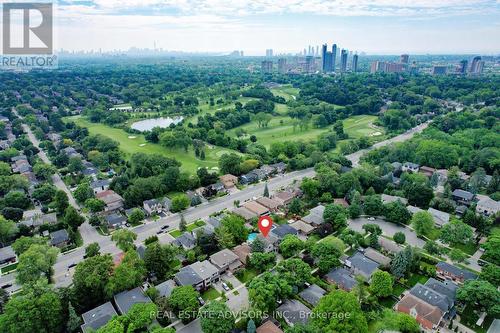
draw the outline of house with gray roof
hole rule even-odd
[[[212,226],[215,229],[219,227],[223,216],[219,217],[219,216],[215,217],[210,217],[206,220],[207,224]]]
[[[301,220],[316,227],[317,227],[324,223],[323,212],[324,214],[325,206],[321,205],[319,205],[314,208],[310,210],[309,214],[306,216],[301,218]]]
[[[477,279],[477,274],[450,264],[446,262],[439,262],[436,266],[436,272],[437,276],[443,279],[447,279],[460,284],[468,280]]]
[[[234,273],[240,269],[243,265],[239,259],[239,258],[235,253],[228,249],[224,249],[213,254],[209,258],[210,262],[219,270],[219,274],[223,274],[227,271]]]
[[[144,294],[143,290],[139,287],[130,290],[124,291],[114,296],[114,301],[117,307],[119,313],[123,315],[128,313],[132,306],[136,304],[145,303],[150,303],[152,302],[150,298]]]
[[[174,288],[177,286],[174,280],[170,279],[163,282],[155,287],[158,291],[159,293],[159,297],[166,297],[168,298],[171,294]]]
[[[286,300],[283,304],[279,306],[276,310],[277,315],[284,319],[287,324],[292,327],[296,324],[307,324],[307,323],[312,312],[309,308],[299,301],[297,300]]]
[[[212,283],[216,282],[220,279],[219,270],[211,263],[207,260],[200,262],[198,261],[190,265],[183,267],[174,277],[175,281],[181,286],[189,285],[193,286],[196,290],[202,290],[208,288]]]
[[[399,201],[405,205],[409,202],[408,201],[407,199],[402,197],[389,195],[385,194],[383,194],[382,193],[381,198],[383,204],[387,204]]]
[[[69,235],[66,229],[63,229],[50,233],[50,243],[52,246],[61,247],[67,246],[70,240]]]
[[[475,195],[471,192],[460,189],[455,189],[452,193],[452,197],[458,204],[462,204],[468,206],[473,202]]]
[[[94,193],[95,194],[108,190],[110,185],[110,180],[108,179],[101,179],[103,180],[99,180],[93,181],[90,185],[90,187],[93,189]]]
[[[152,199],[143,201],[143,207],[147,214],[147,215],[158,214],[169,211],[171,206],[171,200],[167,198],[162,198],[160,199]]]
[[[287,235],[298,235],[298,231],[294,228],[287,224],[281,224],[283,225],[278,225],[278,226],[271,230],[271,233],[275,235],[279,240],[281,240]]]
[[[450,218],[450,214],[433,208],[431,207],[432,208],[428,208],[428,212],[432,215],[436,227],[440,228],[444,226],[445,224],[449,223]]]
[[[366,281],[370,281],[372,274],[377,270],[380,265],[376,262],[371,259],[367,258],[364,254],[360,252],[353,253],[353,255],[346,259],[345,264],[354,275],[360,275],[364,277]]]
[[[190,266],[185,266],[179,270],[179,272],[174,275],[174,279],[176,283],[180,286],[192,286],[196,289],[198,290],[202,290],[204,286],[203,283],[203,279],[199,276],[196,273]]]
[[[345,291],[351,291],[356,285],[356,281],[351,272],[346,269],[341,267],[333,268],[329,273],[324,276],[329,283],[337,285],[341,289]]]
[[[119,213],[114,213],[110,214],[105,217],[106,221],[107,224],[109,228],[116,229],[120,228],[126,225],[127,220],[126,217]]]
[[[263,242],[264,246],[264,252],[266,253],[273,252],[277,252],[280,240],[279,240],[277,236],[272,233],[269,233],[267,237],[265,237],[261,234],[258,234],[257,237],[259,240]]]
[[[420,208],[415,206],[410,205],[406,207],[407,209],[412,215],[418,212],[424,211]]]
[[[402,166],[402,171],[405,172],[413,172],[415,173],[419,171],[420,165],[415,163],[409,162],[405,162]]]
[[[111,302],[107,302],[97,307],[82,314],[82,318],[84,323],[81,327],[83,333],[88,333],[93,332],[97,330],[107,324],[113,317],[118,315],[116,311]]]
[[[383,267],[389,267],[391,260],[390,258],[384,255],[378,251],[370,247],[369,247],[364,250],[363,254],[368,258],[374,261]]]
[[[181,247],[185,250],[189,250],[193,249],[196,245],[196,240],[192,233],[186,231],[180,236],[173,241],[173,244],[177,246]]]
[[[11,246],[5,246],[7,247],[0,248],[0,266],[5,264],[9,264],[14,263],[17,261],[17,257],[14,251]]]
[[[316,306],[319,301],[326,293],[326,291],[317,285],[313,284],[308,287],[301,292],[299,294],[300,297],[309,304],[313,306]]]
[[[487,196],[481,196],[480,199],[478,194],[479,201],[477,203],[476,208],[476,212],[483,215],[487,216],[491,216],[497,214],[500,210],[500,202],[494,200]]]

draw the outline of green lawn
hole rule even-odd
[[[249,281],[258,275],[258,272],[252,269],[244,269],[236,273],[236,276],[240,282],[245,283]]]
[[[459,243],[455,244],[454,244],[450,247],[458,249],[465,253],[469,255],[472,255],[477,251],[478,247],[474,242],[470,242],[466,244]]]
[[[232,150],[219,147],[207,147],[205,151],[206,155],[206,160],[197,159],[194,154],[194,150],[190,149],[187,153],[181,149],[168,149],[160,145],[147,142],[142,134],[130,134],[121,129],[112,127],[98,123],[92,123],[80,116],[65,117],[65,121],[74,121],[77,125],[88,128],[90,134],[100,134],[108,137],[120,143],[120,149],[128,156],[139,152],[150,153],[154,153],[170,157],[175,158],[182,163],[182,169],[187,171],[194,172],[200,167],[204,167],[213,168],[217,167],[219,158],[225,153],[236,152]]]
[[[384,132],[383,128],[378,127],[372,124],[377,118],[376,116],[368,115],[358,115],[347,118],[343,121],[344,127],[344,131],[348,134],[350,138],[358,138],[366,136],[371,136],[376,137],[383,136]]]
[[[12,264],[2,267],[0,271],[1,271],[1,274],[5,274],[13,271],[17,268],[18,263],[17,262],[13,264]]]
[[[480,333],[484,333],[487,331],[493,320],[492,316],[487,316],[484,321],[482,326],[478,326],[475,324],[477,321],[479,317],[479,315],[475,313],[473,307],[469,306],[466,306],[462,313],[460,315],[461,319],[461,323],[472,329],[476,332]]]
[[[294,100],[298,97],[300,89],[292,87],[292,85],[283,85],[281,86],[270,89],[272,93],[276,96],[278,96],[282,97],[287,101]]]
[[[412,287],[418,283],[425,284],[429,278],[429,277],[417,273],[413,273],[408,280],[407,284],[411,287]]]
[[[201,297],[206,301],[217,299],[219,296],[220,298],[220,293],[215,289],[212,287],[211,287],[203,292],[202,291]]]

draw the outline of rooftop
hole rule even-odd
[[[312,311],[306,306],[298,300],[286,300],[283,304],[276,309],[276,312],[285,318],[286,321],[292,324],[298,324],[296,323],[306,324]]]
[[[313,284],[299,293],[299,296],[308,303],[314,306],[318,303],[322,296],[326,294],[326,291],[320,287],[315,284]]]
[[[121,314],[126,314],[130,309],[134,305],[140,303],[150,303],[151,299],[144,294],[141,288],[138,287],[131,290],[125,291],[118,294],[114,296],[115,303],[118,309]]]
[[[82,316],[84,323],[81,327],[83,332],[85,333],[94,331],[105,325],[112,317],[117,315],[117,313],[111,302],[107,302],[99,306],[82,314]]]

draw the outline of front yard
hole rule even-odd
[[[241,283],[246,283],[258,275],[258,272],[252,269],[244,269],[240,271],[235,275]]]

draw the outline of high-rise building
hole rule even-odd
[[[261,64],[261,69],[263,73],[272,73],[273,69],[273,61],[267,60],[263,60]]]
[[[402,54],[400,57],[400,62],[406,64],[410,63],[409,62],[409,55],[407,54]]]
[[[322,63],[321,61],[322,67],[322,71],[325,72],[326,72],[326,58],[327,48],[327,44],[323,44],[321,50],[321,57]]]
[[[432,74],[435,75],[445,75],[447,71],[447,66],[445,65],[434,65],[432,69]]]
[[[467,71],[468,61],[464,59],[463,61],[462,59],[456,69],[457,74],[465,75]]]
[[[333,62],[332,64],[333,57],[331,52],[327,51],[325,54],[325,67],[323,68],[323,72],[333,72]]]
[[[273,57],[273,49],[266,49],[266,57]]]
[[[482,58],[479,56],[475,56],[477,57],[474,57],[471,63],[470,72],[470,73],[474,74],[478,72],[477,71],[478,64],[481,60]]]
[[[332,66],[334,72],[336,68],[337,47],[337,45],[335,44],[333,44],[332,49]]]
[[[278,61],[278,72],[282,74],[286,73],[287,71],[287,65],[286,58],[279,58]]]
[[[358,55],[356,54],[354,54],[352,60],[352,64],[351,68],[352,72],[357,72],[358,68]]]
[[[314,71],[315,67],[314,56],[307,56],[305,57],[304,72],[309,73],[315,72]]]
[[[345,72],[347,69],[347,60],[348,54],[347,50],[343,49],[342,48],[341,55],[341,63],[340,70],[341,72]]]
[[[319,56],[319,47],[317,44],[315,54],[317,56]]]
[[[370,71],[372,73],[380,72],[393,73],[404,72],[406,68],[407,65],[402,63],[387,62],[381,61],[376,61],[371,64]]]

